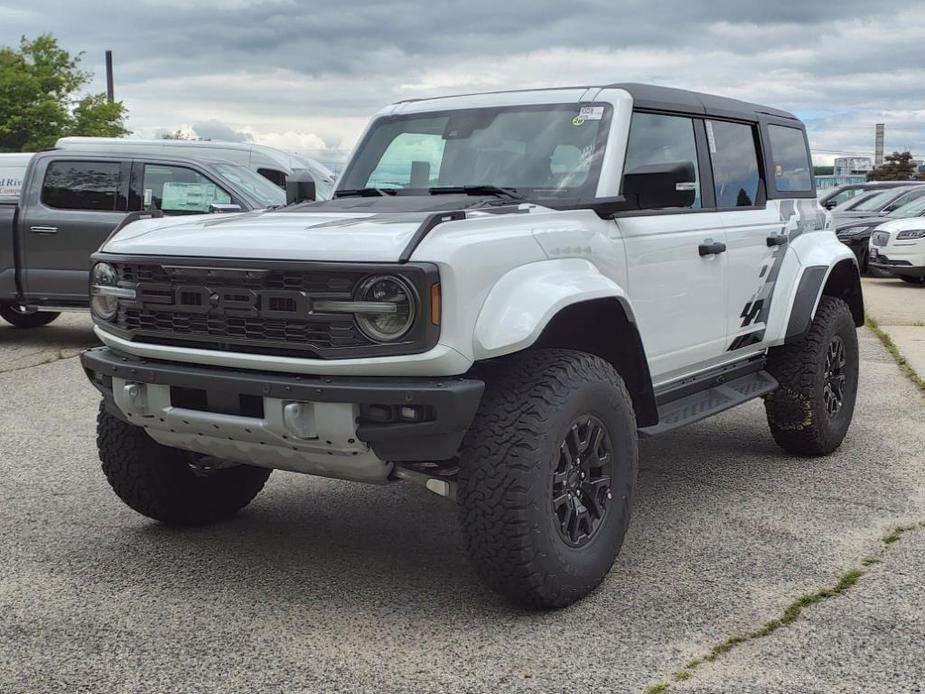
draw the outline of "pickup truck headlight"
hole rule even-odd
[[[355,313],[357,324],[366,336],[378,342],[389,342],[401,339],[411,328],[415,320],[417,300],[414,290],[406,280],[394,275],[376,275],[368,278],[361,282],[355,294]]]
[[[118,283],[119,275],[113,266],[103,261],[94,265],[91,272],[90,293],[90,306],[92,314],[99,319],[106,321],[111,321],[117,315],[119,298],[135,299],[135,289],[119,287]]]
[[[919,229],[915,230],[907,230],[899,232],[897,236],[897,240],[908,240],[925,238],[925,229]]]

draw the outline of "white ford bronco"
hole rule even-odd
[[[104,399],[98,418],[98,444],[104,472],[120,499],[142,514],[176,526],[223,520],[252,501],[274,469],[380,484],[409,480],[456,501],[466,551],[486,583],[515,602],[535,607],[563,607],[592,591],[608,572],[624,540],[636,481],[638,437],[660,434],[762,396],[772,437],[795,455],[827,455],[840,445],[852,419],[858,380],[857,328],[864,319],[856,257],[837,239],[816,195],[804,126],[790,113],[730,99],[646,85],[617,85],[494,93],[400,102],[376,114],[344,170],[333,199],[260,212],[139,220],[117,231],[94,256],[91,291],[96,333],[105,346],[84,353],[82,365]],[[294,196],[311,198],[311,183],[303,183]]]

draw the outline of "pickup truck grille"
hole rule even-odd
[[[351,314],[307,312],[308,301],[317,299],[350,300],[355,287],[369,272],[344,270],[254,269],[230,267],[198,267],[134,263],[113,263],[122,285],[136,287],[136,301],[122,301],[112,325],[119,332],[141,342],[219,350],[308,357],[346,356],[378,347],[359,330]]]

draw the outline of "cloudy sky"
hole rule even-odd
[[[130,110],[129,128],[142,137],[182,127],[203,137],[245,139],[331,158],[350,149],[371,113],[385,104],[405,98],[508,88],[641,81],[700,90],[761,102],[794,111],[807,122],[817,163],[829,163],[835,154],[871,155],[876,122],[886,123],[886,149],[912,149],[917,156],[925,156],[925,3],[885,0],[703,0],[469,0],[465,3],[346,0],[325,2],[289,0],[84,0],[64,2],[0,0],[0,45],[14,45],[21,36],[52,32],[68,50],[85,52],[84,67],[95,72],[94,91],[104,90],[103,51],[114,51],[116,94]]]

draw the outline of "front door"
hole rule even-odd
[[[125,218],[128,165],[118,160],[63,158],[42,161],[36,175],[42,182],[41,188],[34,186],[22,202],[25,213],[19,224],[21,237],[22,280],[28,301],[73,303],[86,301],[88,292],[90,255],[98,249],[113,230]]]
[[[625,247],[628,270],[628,289],[654,381],[658,385],[693,371],[722,356],[725,346],[725,277],[726,273],[725,238],[721,213],[707,210],[701,185],[702,152],[698,158],[698,142],[704,139],[696,133],[703,125],[691,117],[637,112],[631,122],[624,173],[640,167],[661,162],[694,162],[697,173],[697,194],[690,210],[645,210],[620,216],[616,222]]]

